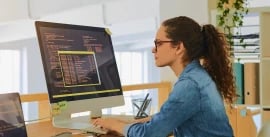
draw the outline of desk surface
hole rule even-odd
[[[60,128],[54,128],[52,125],[51,121],[43,121],[45,122],[40,122],[28,124],[26,125],[28,137],[50,137],[61,133],[66,131],[73,132],[74,134],[78,133],[79,135],[79,131],[66,129]]]
[[[51,137],[58,134],[65,132],[71,132],[73,133],[72,137],[94,137],[90,135],[82,134],[84,133],[78,130],[74,130],[62,128],[57,128],[53,127],[52,122],[50,121],[42,121],[44,122],[31,123],[26,125],[28,137]],[[107,134],[109,135],[102,135],[98,137],[120,137],[116,135]],[[116,117],[120,117],[124,119],[130,119],[130,116],[118,116]]]

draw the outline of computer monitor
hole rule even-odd
[[[43,65],[46,80],[53,118],[53,124],[57,127],[64,127],[76,129],[86,128],[88,125],[83,124],[83,122],[89,123],[89,119],[83,119],[79,122],[71,118],[71,114],[80,112],[91,111],[91,117],[101,117],[101,109],[124,105],[124,99],[120,80],[115,58],[113,47],[109,30],[105,28],[57,23],[37,21],[35,23]]]

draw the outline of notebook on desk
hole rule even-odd
[[[5,94],[0,94],[0,137],[27,137],[27,133],[24,119],[21,102],[20,98],[19,93],[3,93]]]

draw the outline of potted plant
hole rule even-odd
[[[227,40],[228,43],[230,47],[231,55],[233,55],[233,48],[234,42],[233,38],[234,34],[239,35],[241,34],[241,30],[240,27],[243,26],[243,20],[244,16],[248,13],[248,4],[247,0],[218,0],[217,7],[217,12],[218,10],[217,17],[217,25],[222,28],[223,28],[223,32],[225,33]],[[239,42],[243,47],[244,45],[244,40],[242,37]]]

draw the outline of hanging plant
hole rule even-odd
[[[233,38],[234,34],[237,35],[241,35],[241,31],[240,27],[243,26],[243,19],[246,14],[248,14],[248,4],[247,0],[218,0],[217,7],[217,12],[218,10],[217,17],[217,22],[219,27],[223,28],[223,30],[226,36],[227,40],[228,43],[230,47],[231,55],[233,55],[233,48],[234,42]],[[244,40],[242,37],[239,42],[240,42],[241,45],[245,47]]]

